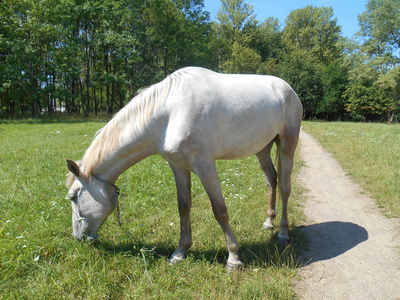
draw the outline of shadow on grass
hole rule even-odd
[[[277,244],[277,233],[272,235],[264,242],[245,242],[239,243],[240,247],[239,254],[244,266],[259,267],[272,267],[279,268],[283,266],[288,266],[294,268],[300,267],[295,253],[298,251],[292,242],[284,246]],[[140,256],[144,254],[156,260],[164,259],[168,260],[170,256],[176,249],[177,245],[170,243],[163,243],[149,244],[129,239],[133,242],[126,242],[116,243],[108,241],[101,241],[93,243],[96,248],[112,255],[120,253],[128,254],[134,257]],[[200,250],[191,248],[187,251],[187,255],[191,260],[207,262],[207,263],[225,265],[228,258],[228,252],[226,247],[214,247],[211,245],[206,249]]]
[[[269,234],[265,241],[259,242],[244,241],[239,243],[240,247],[239,255],[245,267],[254,268],[266,268],[270,267],[277,268],[287,267],[294,269],[316,262],[331,259],[347,252],[368,239],[368,232],[362,227],[354,223],[333,221],[302,226],[293,226],[288,234],[292,237],[287,245],[282,246],[277,243],[277,231],[272,234]],[[117,242],[110,240],[102,240],[94,242],[93,246],[107,254],[111,255],[120,254],[125,254],[135,257],[144,255],[153,260],[168,260],[170,256],[176,249],[177,245],[170,241],[151,244],[141,241],[133,236],[128,236],[125,241]],[[199,249],[195,247],[188,250],[187,257],[194,261],[225,265],[228,257],[228,252],[225,246],[218,246],[208,245]]]

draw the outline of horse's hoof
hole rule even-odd
[[[272,230],[274,229],[274,225],[270,223],[266,223],[267,222],[263,223],[263,224],[262,228],[268,230]]]
[[[231,262],[227,262],[226,267],[227,272],[231,272],[237,270],[241,270],[243,267],[243,263],[239,261],[240,262],[236,262],[232,263]]]
[[[278,234],[278,244],[281,245],[286,245],[288,243],[289,239],[289,237],[284,235]]]
[[[185,258],[177,257],[171,257],[169,263],[170,261],[170,265],[174,265],[179,263],[183,261],[184,259]]]

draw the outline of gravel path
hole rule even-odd
[[[300,137],[300,154],[306,165],[301,168],[299,176],[300,183],[308,190],[304,209],[309,221],[303,228],[310,240],[309,250],[301,255],[306,264],[300,271],[301,280],[296,283],[295,289],[300,299],[400,299],[400,223],[398,219],[389,219],[383,216],[371,198],[367,196],[357,184],[353,183],[333,157],[320,146],[312,136],[302,131]]]

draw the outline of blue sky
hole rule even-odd
[[[270,17],[278,18],[283,28],[284,22],[289,13],[293,10],[310,5],[321,7],[323,6],[332,7],[334,11],[334,15],[338,20],[338,25],[342,25],[342,35],[351,38],[361,28],[359,28],[357,16],[365,11],[365,6],[368,1],[366,0],[286,0],[244,0],[244,2],[253,5],[254,13],[259,21],[263,21]],[[215,21],[217,13],[221,5],[220,0],[205,0],[205,10],[210,12],[211,21]]]

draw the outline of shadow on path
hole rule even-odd
[[[302,226],[299,228],[305,233],[309,240],[309,249],[304,252],[301,256],[305,264],[311,264],[318,261],[328,260],[343,254],[368,239],[368,233],[365,228],[353,223],[347,222],[331,221],[333,222],[327,222]]]

